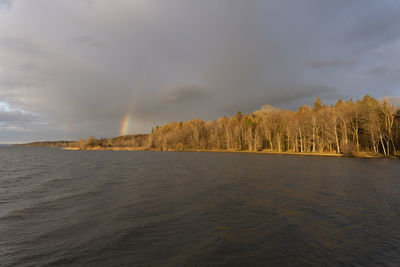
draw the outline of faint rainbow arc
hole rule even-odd
[[[126,113],[122,121],[120,131],[120,135],[126,135],[128,133],[130,117],[129,113]]]
[[[140,74],[133,87],[133,91],[131,96],[130,103],[128,107],[127,111],[123,117],[122,122],[121,120],[120,135],[127,135],[129,131],[130,121],[131,121],[131,117],[130,113],[131,113],[133,99],[136,92],[140,86],[141,86],[145,79],[148,71],[149,70],[145,71],[144,71]]]

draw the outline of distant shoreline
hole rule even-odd
[[[332,157],[346,157],[369,158],[391,158],[396,159],[399,157],[392,156],[374,155],[369,153],[363,152],[356,154],[343,154],[331,153],[323,152],[325,153],[315,152],[293,152],[265,151],[267,150],[261,151],[247,151],[225,150],[175,150],[171,149],[167,150],[161,150],[152,148],[140,147],[105,147],[95,146],[97,147],[92,147],[84,149],[77,147],[65,147],[61,149],[66,150],[72,150],[77,151],[75,150],[88,151],[148,151],[171,152],[209,152],[232,153],[239,153],[262,154],[289,155],[313,156]]]

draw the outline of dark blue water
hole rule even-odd
[[[398,160],[340,158],[227,153],[103,151],[67,151],[51,148],[0,147],[0,266],[250,266],[335,266],[339,265],[368,266],[400,266],[400,165]]]

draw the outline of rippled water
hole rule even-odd
[[[216,265],[238,266],[249,265],[283,265],[296,266],[319,265],[400,266],[400,161],[394,160],[266,155],[261,154],[122,151],[67,151],[51,148],[0,147],[0,266],[147,266],[164,265],[171,266]]]

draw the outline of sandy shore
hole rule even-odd
[[[225,150],[175,150],[171,149],[167,150],[159,150],[150,148],[140,147],[102,147],[99,146],[95,147],[90,147],[83,149],[76,147],[66,147],[62,150],[76,150],[99,151],[159,151],[182,152],[209,152],[232,153],[242,153],[265,154],[288,155],[296,155],[313,156],[336,157],[348,157],[371,158],[388,158],[381,155],[376,155],[365,152],[361,152],[357,154],[342,154],[332,153],[324,152],[326,153],[312,152],[285,152],[262,150],[264,151],[247,151]],[[390,158],[395,158],[397,157],[390,156]]]
[[[150,150],[150,149],[142,147],[103,147],[98,146],[94,147],[88,147],[83,149],[78,147],[66,147],[62,149],[64,150],[75,150],[94,151],[143,151]]]

